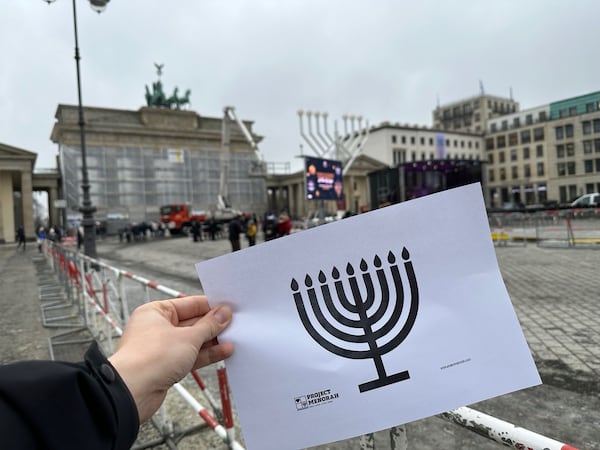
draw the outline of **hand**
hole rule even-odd
[[[116,351],[109,359],[126,383],[136,403],[141,424],[150,418],[163,402],[169,388],[184,377],[193,369],[197,369],[229,357],[233,352],[233,343],[218,343],[216,337],[228,326],[232,319],[231,309],[226,304],[211,309],[205,296],[192,296],[181,298],[151,302],[136,308],[132,314]]]

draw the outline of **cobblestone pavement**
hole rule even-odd
[[[599,250],[555,249],[539,248],[532,243],[519,247],[500,247],[496,249],[500,270],[544,383],[543,385],[488,400],[470,407],[582,449],[600,450],[600,310],[600,281],[598,275]],[[202,291],[192,264],[229,252],[228,240],[208,241],[193,243],[189,238],[166,238],[156,241],[126,244],[111,239],[97,243],[99,255],[104,260],[182,292],[195,293]],[[0,349],[4,362],[21,358],[44,358],[46,342],[48,331],[40,329],[39,312],[36,308],[37,295],[35,273],[32,261],[37,255],[30,249],[24,254],[15,253],[14,246],[0,246],[0,266],[2,270],[0,305],[3,310]],[[502,446],[435,416],[406,425],[409,449],[452,449],[456,448],[494,450]],[[182,440],[179,449],[225,449],[209,430]],[[313,450],[348,450],[358,448],[358,439],[319,446]],[[390,448],[388,432],[377,432],[375,436],[377,450]],[[15,298],[22,299],[21,317],[15,306]]]
[[[600,251],[593,249],[564,249],[540,248],[531,243],[523,246],[497,247],[496,253],[503,278],[539,370],[545,385],[492,399],[473,406],[475,408],[523,427],[581,448],[600,449],[600,366],[600,312],[598,308],[600,300],[600,280],[597,274]],[[169,279],[187,293],[199,284],[193,263],[230,252],[228,240],[193,242],[186,238],[171,238],[157,243],[124,245],[107,242],[102,248],[103,256],[144,272],[148,277],[169,283]],[[462,448],[495,449],[498,445],[435,417],[408,424],[409,448]],[[341,450],[357,448],[356,439],[320,447],[319,450]],[[379,448],[389,448],[387,433],[379,433]]]

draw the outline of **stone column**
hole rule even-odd
[[[23,219],[23,224],[26,238],[29,240],[35,239],[35,228],[33,218],[32,180],[32,175],[31,171],[21,171],[21,184]]]
[[[59,215],[62,210],[55,208],[55,200],[57,200],[57,188],[50,188],[48,195],[48,212],[49,222],[50,226],[57,226],[61,223],[61,219]]]

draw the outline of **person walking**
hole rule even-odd
[[[17,248],[18,250],[22,245],[22,250],[25,251],[26,249],[26,239],[24,230],[23,226],[19,226],[16,232]]]
[[[248,239],[249,245],[250,246],[254,246],[256,242],[257,227],[256,223],[254,219],[250,219],[247,226],[246,235]]]
[[[228,231],[229,233],[229,239],[231,243],[233,253],[234,252],[241,249],[240,236],[241,231],[242,233],[242,227],[239,216],[232,219],[229,223]]]

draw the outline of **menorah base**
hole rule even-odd
[[[410,378],[409,371],[404,371],[399,373],[398,373],[365,383],[359,385],[359,389],[360,393],[385,386],[398,382],[406,380]]]

